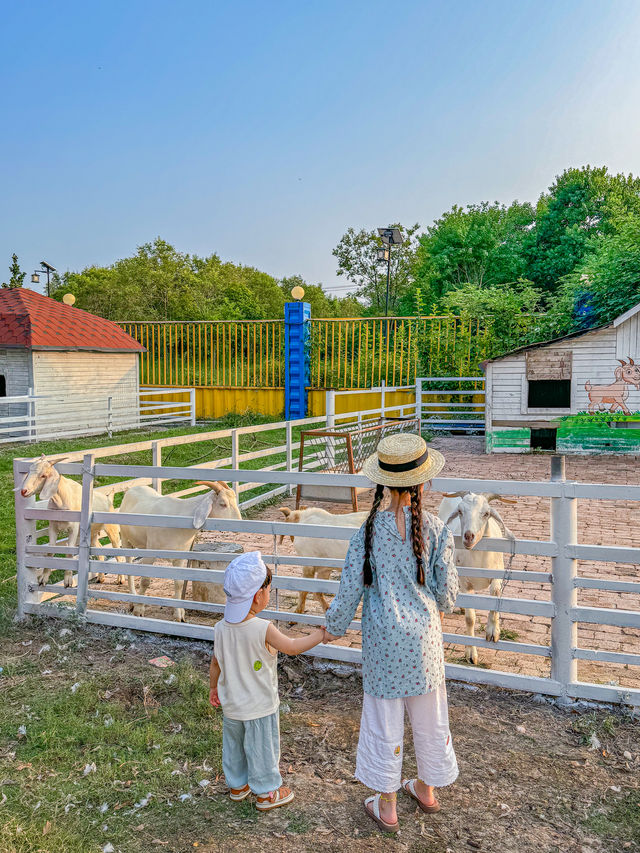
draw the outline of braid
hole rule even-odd
[[[371,553],[373,534],[373,528],[374,520],[384,495],[384,486],[377,484],[373,503],[370,511],[365,523],[365,551],[363,567],[364,583],[365,587],[370,587],[373,579],[371,564]]]
[[[409,489],[411,500],[411,538],[413,551],[416,559],[417,569],[417,582],[421,585],[425,585],[424,564],[423,560],[424,550],[423,530],[422,521],[422,486],[414,486]]]

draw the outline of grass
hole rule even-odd
[[[624,842],[633,842],[640,845],[640,794],[637,790],[628,792],[621,798],[608,797],[603,807],[586,819],[585,827],[600,836],[609,840],[616,846],[609,849],[621,850]]]
[[[209,799],[205,778],[214,785],[221,754],[221,715],[209,705],[206,678],[187,662],[165,670],[156,669],[139,656],[135,661],[121,649],[125,633],[114,631],[101,644],[100,655],[87,654],[96,648],[95,640],[74,631],[66,637],[41,629],[29,633],[31,643],[17,655],[8,652],[2,677],[3,713],[0,722],[0,762],[4,763],[2,792],[6,795],[0,829],[0,853],[25,853],[36,850],[75,853],[101,850],[104,844],[133,853],[150,850],[152,839],[176,835],[200,839],[217,812],[231,809],[224,798]],[[87,665],[76,671],[79,657],[86,657]],[[37,654],[45,639],[51,649]],[[189,794],[184,803],[180,795]]]

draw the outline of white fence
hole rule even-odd
[[[416,379],[416,399],[421,418],[422,429],[432,428],[437,431],[451,431],[478,434],[484,434],[485,426],[485,377],[421,377]],[[446,388],[435,388],[432,386],[444,384]],[[464,388],[446,387],[463,384]],[[478,396],[482,400],[473,400]]]
[[[65,397],[54,395],[34,395],[29,388],[28,395],[0,398],[0,443],[43,440],[106,433],[110,436],[115,432],[147,426],[162,424],[195,424],[195,388],[140,388],[138,401],[133,401],[131,405],[125,404],[111,396],[93,397]],[[37,401],[46,402],[46,409],[38,411]],[[173,400],[160,400],[161,397],[173,397]],[[186,394],[189,399],[181,400]]]
[[[216,552],[198,552],[197,560],[221,564],[221,569],[209,570],[133,563],[132,559],[189,559],[193,552],[103,548],[91,549],[90,536],[91,523],[121,523],[169,528],[190,528],[191,518],[91,512],[91,496],[96,476],[126,478],[122,483],[100,488],[111,491],[124,489],[133,482],[152,482],[160,487],[163,480],[194,480],[210,478],[212,468],[233,465],[219,473],[234,483],[238,493],[269,484],[276,487],[243,503],[246,507],[285,492],[290,492],[297,484],[365,488],[371,485],[363,476],[313,472],[314,459],[307,460],[304,472],[293,471],[294,428],[324,420],[314,417],[303,421],[268,424],[153,442],[154,465],[101,464],[100,457],[152,447],[151,441],[85,452],[81,463],[67,462],[58,465],[63,474],[82,475],[82,508],[76,512],[52,510],[16,494],[19,615],[38,614],[62,617],[75,613],[88,622],[211,640],[211,626],[138,616],[88,606],[98,598],[129,604],[140,603],[220,614],[223,605],[171,598],[106,591],[89,585],[89,574],[107,568],[96,556],[124,556],[128,562],[110,565],[120,574],[221,584],[224,566],[233,555]],[[500,574],[518,582],[550,585],[550,601],[502,596],[499,611],[541,617],[550,620],[550,645],[504,641],[493,643],[455,633],[445,633],[446,643],[477,646],[550,658],[550,678],[447,664],[448,678],[540,693],[571,699],[577,698],[640,705],[640,689],[579,681],[577,667],[579,660],[640,666],[640,655],[578,646],[578,624],[595,624],[640,629],[640,611],[580,606],[577,599],[579,589],[595,589],[640,594],[640,583],[578,576],[578,560],[639,564],[640,549],[602,545],[582,545],[577,542],[577,499],[640,501],[640,487],[566,482],[563,465],[557,464],[550,480],[536,482],[438,478],[432,483],[435,491],[471,490],[518,496],[537,496],[550,499],[550,540],[482,540],[478,549],[550,557],[552,571],[508,571]],[[203,530],[225,533],[267,534],[273,543],[273,553],[264,555],[274,572],[275,607],[264,613],[264,617],[321,625],[324,617],[310,613],[300,614],[279,607],[281,590],[336,593],[338,581],[303,578],[282,573],[283,567],[317,565],[341,569],[341,561],[279,554],[277,536],[289,535],[348,540],[356,531],[350,528],[293,524],[278,521],[208,519]],[[230,436],[232,451],[229,457],[193,467],[161,466],[161,448],[171,443],[183,443]],[[38,520],[77,521],[81,524],[78,548],[57,543],[53,557],[51,545],[36,544],[47,530],[35,530]],[[251,453],[239,454],[239,434],[285,429],[285,444]],[[77,589],[64,589],[58,584],[37,587],[35,569],[71,569],[77,573]],[[324,644],[310,653],[340,661],[359,662],[360,650]],[[496,608],[493,596],[461,593],[456,604],[461,607]],[[239,467],[241,462],[272,455],[280,461],[258,471]],[[75,608],[41,601],[43,594],[75,597]],[[15,486],[20,486],[29,461],[14,460]],[[496,572],[461,566],[461,576],[496,576]],[[175,494],[195,492],[203,488],[195,486]],[[355,620],[350,627],[358,630],[360,623]]]

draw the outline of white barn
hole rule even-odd
[[[558,452],[625,452],[640,453],[640,320],[640,303],[608,324],[543,343],[526,346],[484,363],[486,382],[486,452],[522,452],[528,450],[554,450]]]
[[[60,434],[78,434],[103,431],[110,424],[129,423],[139,410],[139,354],[145,348],[114,323],[25,288],[9,289],[0,289],[0,415],[7,425],[11,416],[24,417],[29,405],[37,423],[30,437]],[[2,398],[20,397],[31,393],[36,398],[33,403],[18,402],[2,404]],[[15,437],[25,438],[24,430]],[[0,435],[6,436],[6,426]]]

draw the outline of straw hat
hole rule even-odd
[[[444,468],[445,460],[442,454],[434,449],[428,449],[425,440],[417,434],[400,433],[385,437],[378,444],[377,452],[366,459],[362,468],[362,473],[376,484],[395,487],[420,485],[437,475]]]

